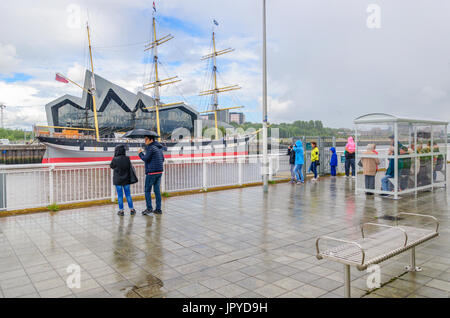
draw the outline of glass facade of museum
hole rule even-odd
[[[133,112],[127,105],[118,103],[114,100],[110,100],[107,104],[97,110],[100,132],[103,137],[107,137],[111,135],[115,132],[124,132],[136,128],[143,128],[156,131],[156,111],[143,109],[148,106],[142,104],[135,106]],[[82,108],[69,100],[66,100],[52,107],[53,126],[92,128],[94,127],[94,118],[91,103],[88,103],[87,108]],[[197,114],[182,104],[181,105],[167,108],[161,108],[159,112],[161,132],[163,136],[169,137],[174,129],[182,127],[187,129],[193,133],[194,127],[194,122],[197,118]]]

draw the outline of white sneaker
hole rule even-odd
[[[356,176],[352,176],[353,179],[356,179]]]

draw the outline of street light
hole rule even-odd
[[[6,107],[7,106],[2,103],[0,103],[1,120],[1,128],[4,128],[4,110]]]
[[[263,50],[262,54],[263,58],[263,100],[262,107],[263,119],[262,123],[263,141],[263,186],[264,192],[268,192],[269,165],[268,156],[268,138],[267,123],[268,119],[267,114],[267,72],[266,49],[266,0],[263,0]]]

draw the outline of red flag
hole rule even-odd
[[[58,73],[56,73],[55,80],[63,83],[69,83],[69,82],[65,77]]]

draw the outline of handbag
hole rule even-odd
[[[362,161],[360,160],[359,159],[358,165],[359,167],[363,167]]]
[[[131,163],[130,161],[130,184],[134,184],[138,182],[138,180],[135,169]]]

